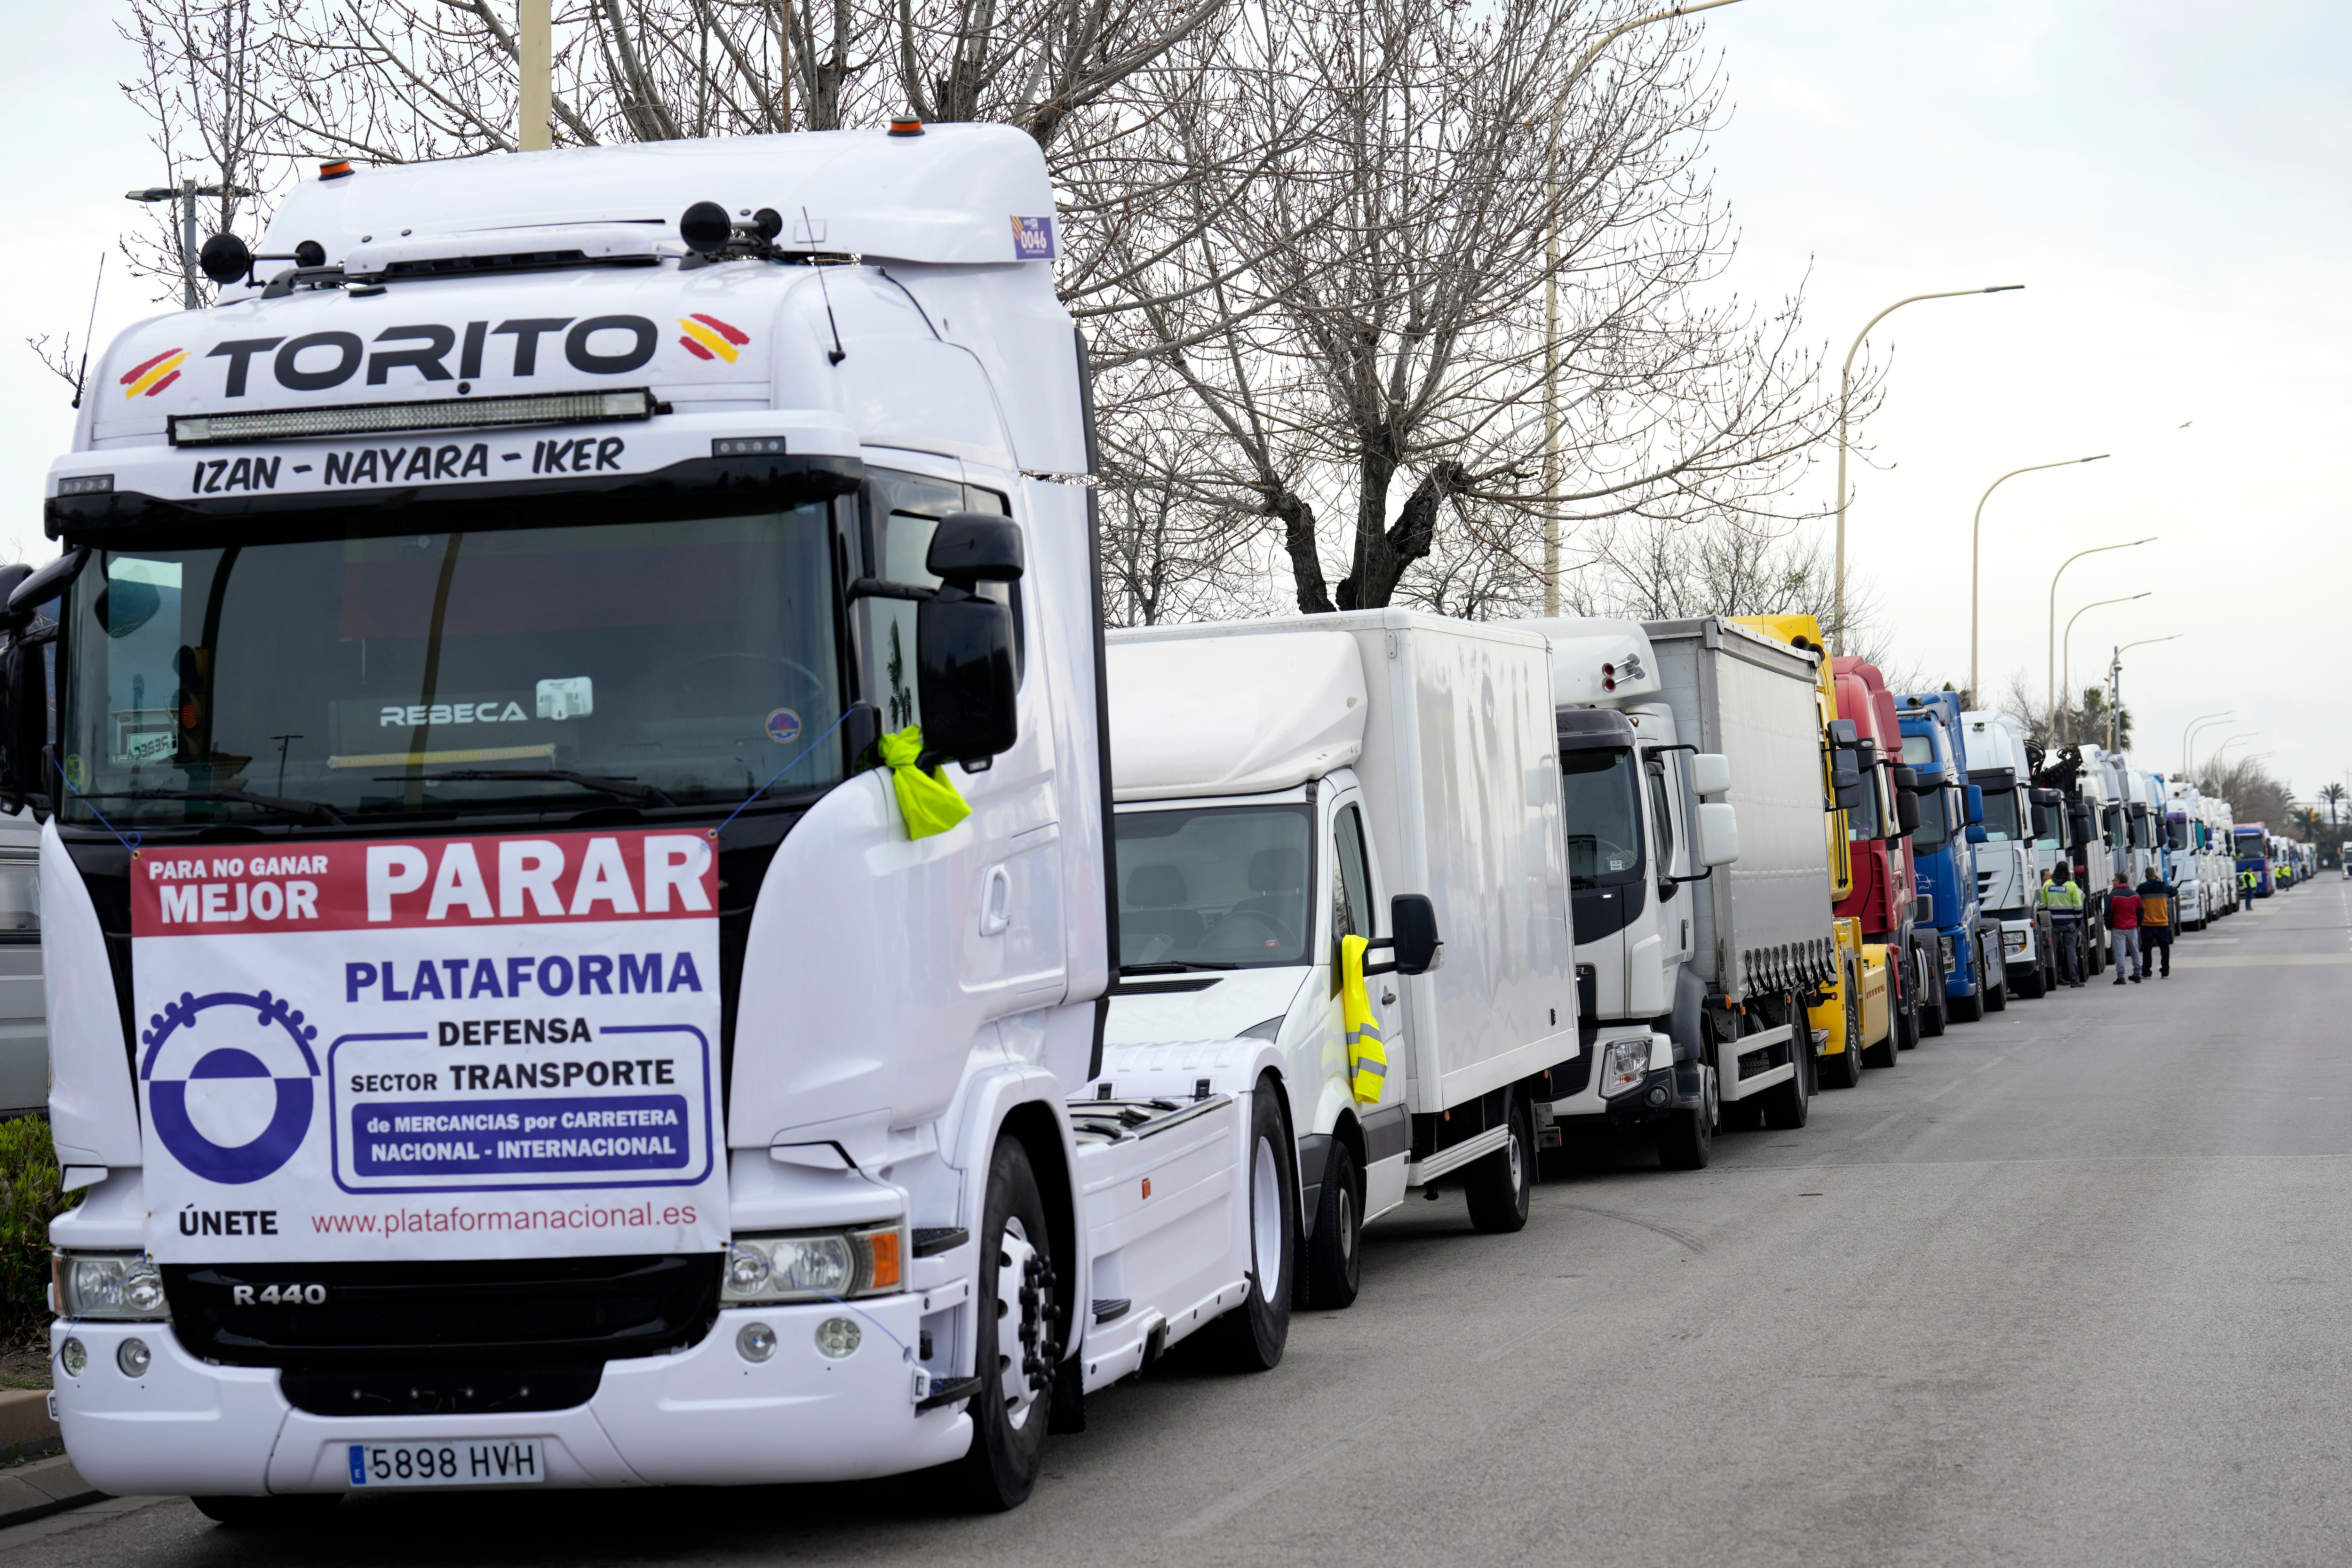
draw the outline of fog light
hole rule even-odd
[[[1670,1097],[1670,1091],[1664,1084],[1652,1087],[1646,1097],[1649,1103],[1654,1106],[1661,1106],[1666,1104]]]
[[[846,1358],[858,1349],[862,1340],[862,1331],[853,1320],[836,1317],[824,1321],[815,1331],[815,1344],[820,1353],[829,1359],[838,1360]]]
[[[86,1369],[88,1355],[86,1346],[77,1338],[70,1337],[64,1341],[59,1352],[60,1364],[68,1376],[79,1378]]]
[[[769,1325],[759,1321],[745,1326],[738,1332],[737,1342],[739,1352],[748,1362],[763,1363],[773,1355],[777,1342],[775,1333]]]
[[[117,1353],[118,1366],[126,1376],[135,1379],[144,1376],[152,1363],[152,1352],[141,1339],[130,1338],[121,1342]]]

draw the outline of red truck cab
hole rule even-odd
[[[1857,657],[1834,658],[1838,713],[1856,724],[1858,759],[1867,784],[1863,804],[1847,814],[1853,875],[1851,891],[1835,904],[1835,914],[1857,920],[1865,943],[1885,945],[1895,988],[1893,1045],[1907,1049],[1918,1041],[1920,997],[1926,993],[1918,950],[1913,941],[1918,891],[1908,834],[1918,820],[1913,771],[1905,766],[1895,700],[1877,666]]]

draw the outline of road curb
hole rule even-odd
[[[79,1475],[68,1458],[60,1456],[37,1461],[0,1473],[0,1528],[16,1525],[99,1500],[108,1495],[90,1485]]]

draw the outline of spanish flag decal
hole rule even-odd
[[[178,379],[186,352],[177,348],[164,352],[132,368],[120,378],[120,384],[126,387],[125,397],[130,398],[143,395],[152,396]]]
[[[739,349],[750,342],[748,335],[733,326],[707,314],[697,313],[677,322],[684,334],[678,342],[696,357],[708,361],[716,358],[732,363],[739,358]]]

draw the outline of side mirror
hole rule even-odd
[[[1916,794],[1908,788],[1898,788],[1895,798],[1898,832],[1894,837],[1906,836],[1917,828],[1920,823],[1920,814]]]
[[[926,757],[971,763],[1010,750],[1017,739],[1017,696],[1012,612],[1008,606],[949,585],[917,605],[918,689]]]
[[[1969,824],[1966,830],[1967,842],[1972,845],[1989,842],[1989,835],[1980,821]]]
[[[1739,833],[1736,808],[1727,802],[1702,802],[1697,808],[1696,831],[1701,863],[1710,868],[1737,862],[1740,853]]]
[[[938,524],[927,550],[926,567],[929,574],[969,592],[979,582],[1013,582],[1023,577],[1024,567],[1024,545],[1019,528],[1009,517],[968,511],[951,512]]]
[[[1420,974],[1443,967],[1443,945],[1432,900],[1422,894],[1398,894],[1391,899],[1391,912],[1392,963],[1379,967],[1381,973],[1391,970],[1407,975]]]
[[[1702,796],[1725,794],[1733,786],[1729,758],[1722,753],[1696,752],[1690,759],[1693,792]]]
[[[75,547],[44,566],[17,579],[6,596],[7,616],[12,623],[28,616],[40,605],[62,593],[85,566],[91,553],[87,547]]]
[[[1859,742],[1858,725],[1855,721],[1845,719],[1830,721],[1829,729],[1832,743],[1839,747],[1851,747]]]
[[[1981,787],[1971,784],[1966,788],[1966,822],[1971,828],[1980,828],[1983,822],[1983,800]],[[1971,833],[1969,842],[1985,842],[1984,837],[1980,832]]]
[[[1915,924],[1934,924],[1935,901],[1932,894],[1921,893],[1915,898],[1914,911]]]

